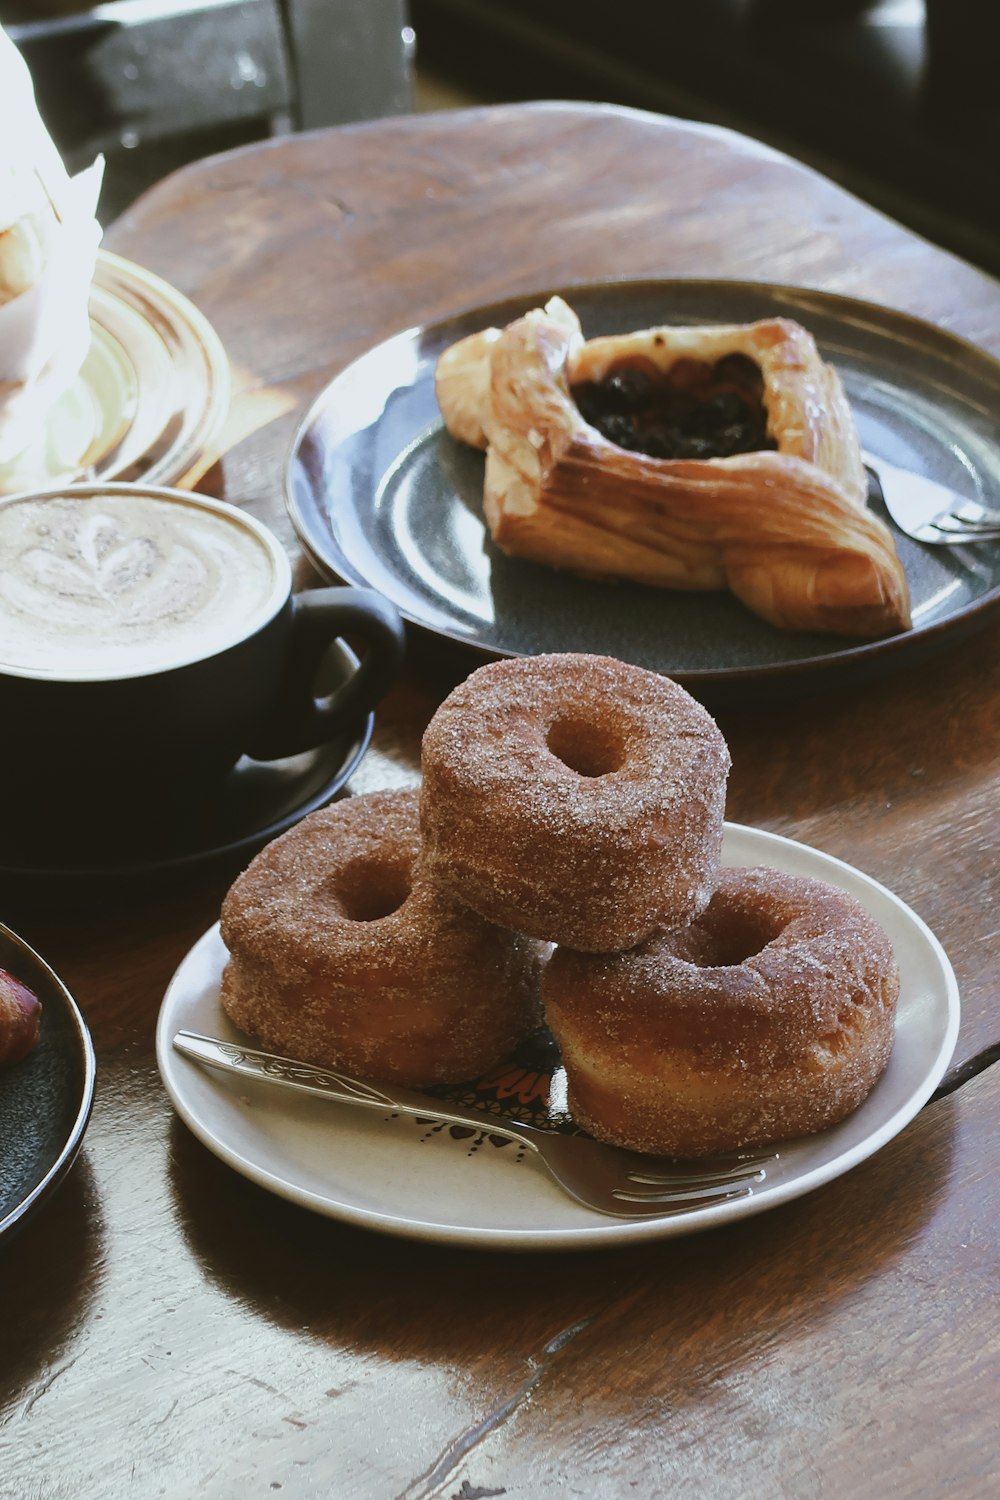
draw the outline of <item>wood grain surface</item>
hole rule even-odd
[[[1000,1074],[991,1068],[934,1104],[870,1162],[801,1200],[726,1229],[647,1247],[562,1257],[463,1252],[379,1237],[293,1208],[227,1170],[175,1118],[157,1076],[152,1043],[158,1005],[175,965],[216,916],[225,881],[207,877],[170,896],[88,913],[26,911],[13,925],[60,971],[86,1012],[99,1058],[97,1102],[81,1158],[62,1189],[0,1253],[0,1497],[416,1497],[543,1496],[987,1496],[1000,1484],[996,1447]],[[333,374],[376,341],[402,328],[507,295],[609,276],[722,276],[796,283],[860,296],[920,314],[1000,354],[1000,286],[785,158],[725,132],[601,106],[539,104],[399,119],[267,143],[186,168],[152,191],[107,234],[108,247],[158,272],[195,300],[220,333],[263,425],[245,435],[199,483],[274,524],[296,557],[299,583],[315,582],[282,511],[282,468],[297,417]],[[859,865],[909,902],[945,943],[961,983],[963,1012],[956,1062],[974,1058],[1000,1039],[997,876],[1000,631],[995,626],[943,656],[875,684],[812,700],[728,710],[719,717],[733,754],[729,817],[799,838]],[[354,792],[416,780],[421,731],[444,692],[469,665],[416,641],[406,676],[379,710],[374,746],[351,784]]]

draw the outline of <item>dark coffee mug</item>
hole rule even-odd
[[[320,745],[362,719],[389,687],[404,658],[404,631],[397,610],[375,591],[342,586],[292,593],[291,569],[282,544],[262,523],[232,505],[188,493],[139,485],[103,484],[0,499],[0,778],[17,817],[77,839],[89,826],[107,827],[144,819],[160,825],[198,789],[201,796],[245,754],[264,760],[283,758]],[[358,668],[329,696],[317,697],[319,671],[334,641],[347,636],[364,647]]]

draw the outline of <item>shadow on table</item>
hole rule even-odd
[[[990,707],[1000,683],[999,635],[995,626],[932,659],[905,666],[888,678],[838,693],[720,711],[718,719],[733,756],[729,816],[752,822],[780,813],[788,821],[815,816],[819,807],[844,808],[863,786],[865,804],[876,810],[888,805],[912,818],[934,800],[978,777],[994,763],[996,738]],[[834,738],[839,748],[836,759],[824,753]],[[936,707],[946,700],[950,704],[946,715]],[[792,756],[799,773],[788,776]]]
[[[86,1146],[51,1201],[41,1204],[25,1224],[0,1245],[0,1391],[7,1400],[16,1400],[19,1392],[27,1391],[42,1370],[50,1372],[58,1366],[86,1323],[88,1313],[103,1280],[106,1235],[94,1176],[87,1159]],[[61,1248],[57,1257],[50,1254],[53,1243]]]
[[[946,1104],[937,1106],[933,1132],[913,1126],[878,1155],[843,1178],[795,1202],[715,1231],[623,1250],[522,1255],[460,1249],[392,1238],[336,1223],[274,1197],[223,1166],[175,1120],[171,1137],[171,1186],[184,1235],[208,1279],[260,1317],[287,1329],[304,1329],[336,1346],[367,1350],[385,1357],[472,1363],[489,1347],[531,1357],[556,1334],[610,1318],[616,1356],[627,1361],[629,1349],[661,1338],[673,1351],[673,1378],[679,1353],[687,1347],[692,1369],[684,1371],[689,1399],[697,1395],[699,1380],[742,1365],[807,1321],[812,1331],[875,1278],[882,1277],[927,1229],[948,1192],[953,1151],[953,1120]],[[608,1401],[616,1400],[617,1379],[607,1383]]]

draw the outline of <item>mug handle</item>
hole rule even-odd
[[[277,759],[317,747],[372,709],[392,684],[401,669],[405,655],[405,631],[400,613],[386,598],[374,590],[351,587],[331,587],[305,591],[291,598],[292,613],[284,673],[278,704],[247,752],[259,761]],[[367,647],[360,665],[333,693],[318,699],[315,688],[318,671],[331,644],[346,633],[362,638]]]

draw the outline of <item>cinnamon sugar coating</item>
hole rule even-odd
[[[231,955],[222,979],[222,1006],[232,1021],[270,1050],[365,1077],[421,1085],[470,1079],[502,1059],[539,1022],[539,945],[488,923],[437,889],[421,867],[417,793],[400,789],[347,799],[314,813],[262,850],[230,889],[222,909],[221,932]]]
[[[421,815],[426,865],[436,881],[487,919],[538,938],[592,953],[630,948],[658,930],[687,924],[709,901],[719,864],[729,753],[712,717],[678,685],[656,673],[606,657],[566,653],[498,661],[477,670],[444,700],[423,737]]]
[[[549,963],[543,988],[546,1017],[562,1052],[568,1078],[570,1108],[577,1120],[601,1140],[634,1149],[684,1157],[771,1143],[822,1130],[844,1118],[864,1100],[889,1061],[900,979],[887,934],[851,896],[822,882],[757,868],[723,870],[709,908],[686,930],[661,935],[628,953],[599,956],[559,949]]]

